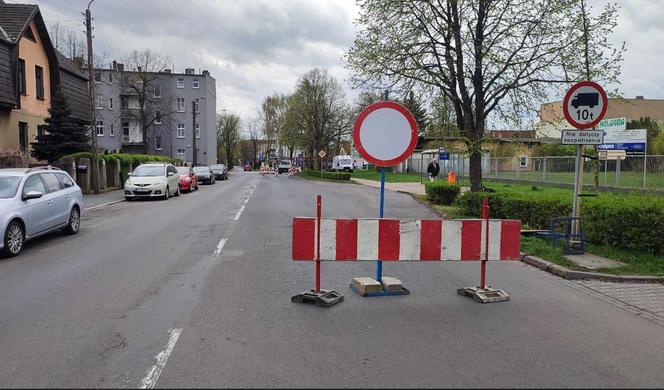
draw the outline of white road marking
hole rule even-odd
[[[234,218],[235,222],[236,221],[240,218],[241,214],[245,208],[246,204],[246,203],[242,205],[242,206],[237,213]]]
[[[125,201],[124,199],[120,199],[122,200],[118,200],[97,205],[86,208],[84,208],[84,211],[87,211],[103,207]]]
[[[169,330],[170,336],[169,340],[165,349],[159,353],[154,358],[156,362],[148,371],[146,376],[141,383],[140,389],[150,389],[154,388],[167,361],[183,329],[179,328]]]
[[[215,257],[219,256],[227,240],[226,238],[222,238],[218,244],[214,254],[215,254]]]

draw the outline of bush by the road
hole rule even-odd
[[[425,184],[425,190],[426,194],[431,201],[436,204],[448,205],[452,204],[459,194],[461,189],[460,185],[456,184],[449,184],[446,182],[441,180],[439,181],[429,182]]]
[[[112,153],[110,154],[98,154],[98,158],[103,159],[108,163],[114,160],[119,160],[123,168],[127,167],[131,164],[134,168],[143,163],[158,162],[166,162],[170,163],[181,162],[181,160],[175,159],[165,156],[158,155],[136,154]],[[76,162],[81,158],[86,158],[91,159],[93,155],[89,152],[80,152],[65,156],[61,160],[65,158],[73,158]]]
[[[347,172],[331,172],[323,171],[321,177],[321,172],[316,170],[304,170],[299,174],[304,176],[316,179],[320,179],[342,181],[349,181],[351,177],[351,174]]]
[[[664,199],[653,197],[623,194],[625,195],[609,195],[583,199],[582,213],[585,238],[587,242],[660,255],[664,254],[664,240],[662,234],[664,230]],[[571,215],[571,199],[561,197],[559,193],[548,193],[542,190],[535,190],[518,192],[498,190],[494,193],[465,193],[458,197],[456,203],[465,214],[480,217],[483,197],[489,198],[491,218],[520,219],[524,225],[539,229],[549,229],[549,219]]]

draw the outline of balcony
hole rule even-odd
[[[135,137],[133,138],[127,135],[123,135],[122,138],[122,144],[125,145],[132,146],[130,145],[135,145],[139,146],[143,145],[143,143],[142,139],[136,139]]]

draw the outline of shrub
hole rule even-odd
[[[452,204],[459,194],[461,189],[460,185],[456,184],[449,184],[444,181],[435,181],[433,182],[429,182],[425,184],[425,191],[428,197],[433,203],[437,204],[448,205]]]
[[[313,178],[320,178],[328,180],[343,181],[349,181],[351,177],[351,174],[347,172],[333,172],[323,171],[321,177],[321,172],[316,170],[305,170],[300,173],[301,175]]]
[[[582,214],[585,238],[587,242],[627,249],[643,251],[657,255],[664,255],[664,240],[661,235],[664,230],[664,198],[621,194],[616,196],[610,195],[583,199]],[[517,219],[531,228],[549,229],[550,218],[571,216],[572,200],[557,193],[551,194],[545,190],[516,192],[516,190],[500,190],[495,193],[465,193],[458,197],[456,203],[465,214],[477,217],[481,215],[482,201],[484,197],[489,197],[490,213],[491,218]]]

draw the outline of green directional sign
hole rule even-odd
[[[604,130],[626,130],[626,120],[625,116],[620,118],[613,118],[605,119],[599,122],[598,128]]]

